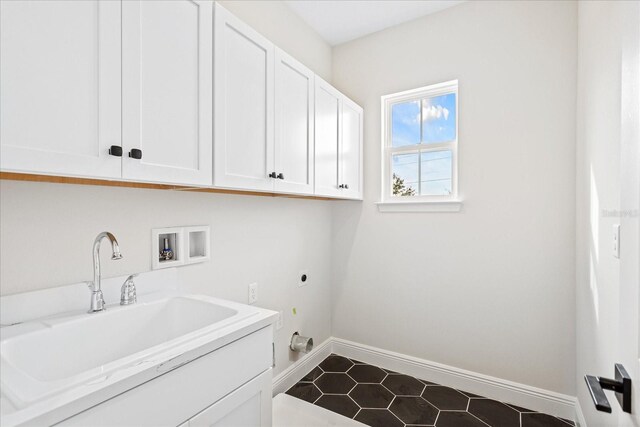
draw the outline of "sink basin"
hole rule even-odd
[[[87,314],[47,319],[20,326],[32,328],[22,333],[7,333],[4,329],[0,349],[3,376],[1,380],[3,388],[16,402],[28,403],[50,394],[106,376],[124,367],[141,364],[172,348],[247,317],[249,313],[202,298],[187,296],[173,296],[123,307],[116,306],[98,314]]]
[[[0,425],[9,427],[27,425],[55,425],[70,417],[155,380],[164,381],[176,370],[193,372],[208,354],[214,353],[272,325],[278,313],[263,308],[185,292],[185,286],[175,268],[164,268],[139,274],[136,278],[137,303],[126,306],[119,305],[122,284],[127,276],[105,278],[102,283],[105,300],[113,303],[103,312],[87,314],[89,292],[85,282],[0,297]],[[272,335],[263,331],[261,336]]]
[[[35,379],[41,381],[52,381],[64,379],[100,367],[127,356],[183,336],[230,317],[237,312],[229,308],[188,298],[179,297],[119,310],[109,310],[103,313],[93,314],[81,320],[54,324],[49,328],[20,336],[1,343],[2,357],[15,367]],[[42,357],[45,349],[47,357]]]

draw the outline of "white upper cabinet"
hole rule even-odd
[[[315,116],[315,194],[321,196],[361,199],[363,180],[362,176],[363,144],[363,109],[327,83],[316,76]]]
[[[276,176],[274,191],[302,194],[313,194],[314,162],[314,74],[307,68],[276,47],[275,56],[275,168]]]
[[[122,1],[122,91],[123,179],[188,184],[210,185],[212,178],[212,156],[213,90],[212,73],[213,51],[213,4],[209,1],[175,0]]]
[[[2,0],[0,4],[0,170],[4,171],[201,186],[358,199],[362,197],[362,109],[314,73],[212,0],[128,0],[124,1]]]
[[[315,194],[322,196],[340,196],[341,192],[339,186],[339,138],[340,104],[341,94],[330,85],[316,76],[315,105]]]
[[[275,173],[274,155],[274,45],[223,8],[216,4],[214,26],[214,84],[215,88],[214,101],[215,124],[214,129],[214,186],[268,191],[272,191],[274,186],[274,178],[268,175]]]
[[[361,199],[363,195],[362,191],[363,177],[362,167],[363,163],[363,111],[361,107],[345,97],[342,98],[341,119],[340,160],[339,187],[342,191],[342,197],[357,199]]]
[[[120,2],[88,1],[0,1],[0,168],[6,171],[117,178],[121,177],[121,158],[108,155],[109,146],[121,144],[120,109]]]

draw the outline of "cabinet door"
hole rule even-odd
[[[188,427],[244,427],[248,426],[265,427],[272,425],[272,373],[270,369],[263,373],[192,418],[188,423]]]
[[[142,181],[211,185],[212,176],[212,71],[213,49],[212,45],[213,7],[210,1],[172,0],[122,1],[122,38],[123,58],[122,62],[123,124],[123,178]],[[142,159],[137,159],[129,156],[132,149],[142,150]]]
[[[339,172],[339,148],[340,102],[342,95],[329,84],[316,77],[315,92],[315,194],[322,196],[341,196],[338,186]]]
[[[275,182],[275,191],[302,194],[313,194],[314,144],[314,135],[313,128],[314,116],[313,112],[314,78],[313,72],[276,47],[275,59],[275,168],[278,178]]]
[[[341,112],[342,116],[340,134],[340,181],[342,196],[348,198],[361,199],[362,195],[363,133],[363,109],[348,99],[343,98]]]
[[[108,155],[109,146],[121,144],[120,113],[120,2],[84,1],[0,1],[0,166],[1,170],[63,175],[119,178],[121,174],[121,158]]]
[[[272,191],[275,179],[268,177],[274,170],[274,137],[273,133],[274,113],[274,45],[216,3],[215,10],[214,33],[214,82],[215,87],[214,102],[215,125],[214,129],[214,186]]]

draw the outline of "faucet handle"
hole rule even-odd
[[[135,303],[137,300],[136,287],[133,278],[137,276],[137,274],[133,274],[128,276],[122,286],[121,291],[121,300],[120,305],[129,305]]]

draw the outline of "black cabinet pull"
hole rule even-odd
[[[612,408],[603,390],[611,390],[615,392],[615,396],[624,412],[631,413],[631,379],[624,367],[620,364],[615,364],[614,379],[611,379],[589,375],[585,375],[585,380],[593,402],[597,410],[603,412],[612,413]]]
[[[343,189],[344,188],[344,184],[340,184],[338,187],[338,188]]]
[[[138,149],[131,149],[128,156],[134,159],[142,159],[142,150]]]
[[[284,180],[284,176],[283,173],[279,173],[276,178],[279,179]]]
[[[347,189],[349,189],[349,186],[346,184],[344,184],[344,188]]]
[[[268,177],[271,178],[277,178],[275,170],[274,172],[269,173]]]
[[[123,157],[122,156],[123,151],[121,146],[113,145],[109,148],[109,154],[113,156],[119,157]]]

